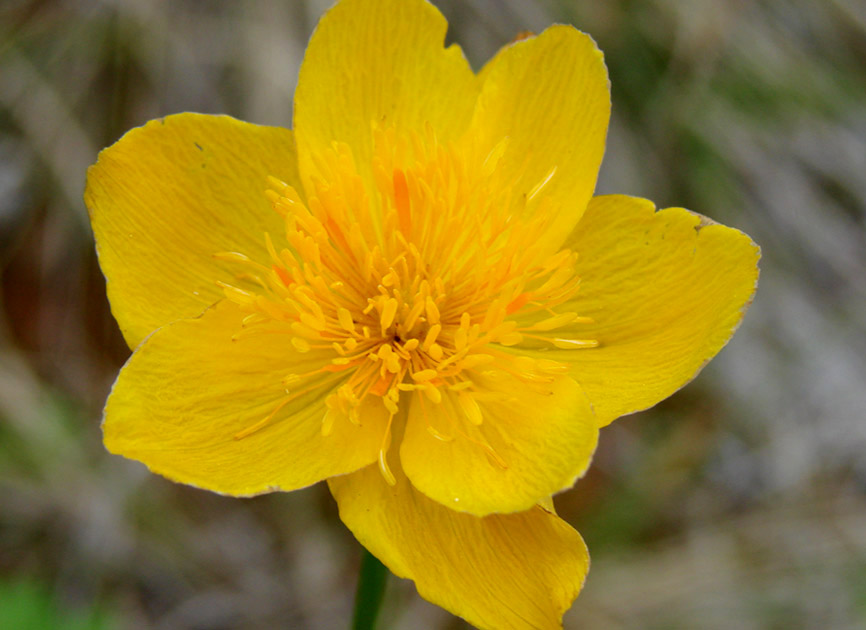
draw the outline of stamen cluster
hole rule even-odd
[[[285,376],[286,397],[268,417],[237,435],[239,439],[266,426],[288,402],[316,390],[328,391],[321,431],[327,436],[341,417],[361,424],[360,404],[369,397],[378,397],[390,416],[380,458],[382,473],[393,483],[384,455],[389,445],[391,421],[399,411],[403,392],[417,393],[420,404],[442,404],[444,391],[455,401],[461,420],[478,425],[484,421],[479,401],[497,394],[485,390],[478,376],[507,373],[534,388],[543,388],[568,371],[565,365],[538,355],[548,348],[572,349],[596,346],[598,342],[556,332],[590,320],[575,313],[555,310],[575,296],[580,282],[574,271],[577,254],[567,249],[545,255],[541,238],[549,212],[526,213],[509,192],[487,184],[508,141],[503,141],[475,166],[452,147],[438,143],[429,128],[426,138],[413,137],[410,144],[399,145],[394,133],[376,128],[371,173],[364,177],[347,146],[337,144],[318,160],[319,176],[309,184],[305,202],[294,187],[270,177],[267,197],[285,221],[286,248],[277,249],[270,235],[264,235],[270,260],[265,264],[233,251],[215,256],[241,263],[249,269],[232,284],[220,282],[226,296],[249,312],[238,335],[266,332],[285,334],[296,352],[314,354],[316,369]],[[521,200],[525,206],[555,174],[555,168]],[[445,440],[454,438],[427,427],[435,436]],[[529,350],[515,353],[517,344]],[[397,159],[411,154],[414,160]]]

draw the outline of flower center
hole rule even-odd
[[[549,348],[574,349],[597,346],[597,341],[562,332],[589,319],[559,308],[577,293],[579,282],[574,270],[577,254],[566,249],[545,255],[542,236],[552,210],[543,206],[530,216],[512,198],[511,190],[497,188],[493,176],[503,143],[475,164],[453,148],[438,144],[432,134],[402,146],[390,131],[374,130],[374,156],[368,174],[360,173],[347,146],[338,144],[319,159],[321,176],[310,178],[305,203],[295,188],[269,177],[268,197],[285,222],[287,247],[278,250],[267,234],[268,265],[236,252],[216,254],[218,258],[240,262],[253,270],[234,284],[219,283],[228,298],[249,312],[238,335],[277,328],[288,334],[295,351],[316,356],[319,368],[286,376],[287,397],[268,417],[235,436],[241,438],[268,425],[287,402],[318,389],[328,391],[321,431],[327,436],[341,417],[358,424],[361,401],[377,396],[389,413],[388,431],[379,457],[383,475],[393,482],[384,457],[390,442],[390,426],[405,393],[412,393],[438,405],[446,392],[456,398],[465,421],[480,425],[483,419],[478,400],[491,394],[478,385],[477,375],[508,374],[535,388],[549,387],[557,375],[567,372],[567,365],[537,355]],[[520,201],[525,205],[555,174],[555,169]],[[450,440],[430,427],[431,434]],[[521,343],[521,356],[512,350]]]

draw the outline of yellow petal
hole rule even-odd
[[[502,186],[513,186],[514,195],[528,198],[528,211],[546,207],[551,214],[547,234],[553,248],[558,246],[580,218],[593,193],[604,150],[610,110],[609,82],[602,55],[591,38],[570,26],[556,25],[537,36],[517,42],[501,50],[480,73],[483,84],[472,124],[472,139],[483,150],[491,150],[505,139],[505,148],[495,173]]]
[[[493,513],[508,513],[526,510],[547,496],[571,486],[588,467],[597,442],[597,424],[586,396],[571,378],[558,378],[554,383],[530,386],[500,373],[496,377],[476,379],[476,385],[490,400],[479,400],[481,424],[473,423],[457,393],[447,393],[437,405],[419,394],[413,398],[400,453],[403,468],[414,486],[430,498],[452,509],[480,516]]]
[[[143,462],[153,471],[172,480],[226,494],[251,495],[272,490],[291,490],[309,485],[327,477],[350,472],[376,460],[383,437],[387,416],[381,403],[362,409],[358,426],[344,417],[336,418],[327,436],[323,436],[324,394],[330,393],[325,380],[319,389],[302,380],[284,385],[287,375],[310,372],[326,364],[327,358],[318,350],[299,355],[288,342],[290,336],[277,333],[241,334],[233,341],[243,315],[234,304],[224,300],[205,312],[200,318],[179,320],[158,330],[140,345],[122,370],[106,404],[103,429],[107,450]]]
[[[447,23],[435,7],[424,0],[343,0],[324,15],[310,41],[300,71],[294,104],[294,124],[299,150],[299,167],[305,183],[316,173],[314,155],[330,148],[333,141],[345,142],[351,149],[362,176],[370,177],[372,150],[372,130],[374,123],[385,128],[393,127],[400,138],[410,131],[424,133],[426,123],[430,124],[441,141],[448,141],[468,125],[477,94],[477,80],[458,46],[443,47]]]
[[[345,476],[329,479],[329,486],[339,506],[341,518],[360,542],[398,576],[413,580],[420,595],[483,630],[561,629],[561,617],[582,588],[589,565],[588,553],[580,535],[565,522],[539,506],[518,514],[492,515],[481,518],[453,511],[429,499],[413,488],[400,470],[396,457],[392,465],[397,481],[393,487],[386,484],[375,465]]]
[[[593,319],[593,324],[576,324],[561,334],[599,340],[598,348],[567,351],[552,350],[544,355],[571,364],[571,375],[583,386],[602,425],[620,416],[652,406],[685,385],[729,341],[757,289],[759,249],[748,236],[737,230],[716,224],[682,208],[670,208],[655,212],[651,201],[624,196],[603,196],[594,198],[580,224],[566,245],[578,253],[577,273],[581,279],[580,291],[572,302],[561,307],[561,311],[573,311]]]
[[[282,222],[264,195],[268,174],[291,183],[297,181],[295,153],[290,130],[259,126],[222,116],[179,114],[152,121],[127,133],[115,144],[101,152],[97,163],[89,169],[85,197],[95,235],[100,264],[107,279],[107,289],[112,311],[130,347],[134,347],[154,329],[178,318],[194,317],[223,295],[214,282],[233,279],[238,266],[211,257],[217,252],[236,251],[267,261],[263,231],[282,232]]]

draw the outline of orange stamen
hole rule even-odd
[[[537,349],[539,340],[561,350],[581,350],[599,344],[574,328],[591,320],[571,310],[580,281],[575,272],[577,254],[567,249],[550,253],[548,229],[556,202],[548,195],[557,170],[555,165],[528,191],[503,187],[497,174],[509,143],[506,137],[485,153],[440,143],[431,124],[419,134],[401,137],[393,129],[373,128],[372,183],[357,166],[351,150],[340,142],[311,156],[317,172],[302,192],[272,177],[267,197],[284,222],[283,245],[265,236],[265,261],[256,261],[241,252],[218,253],[217,259],[241,267],[241,272],[218,283],[226,297],[242,312],[243,328],[235,334],[272,334],[298,372],[282,380],[292,390],[265,418],[234,435],[240,440],[271,424],[290,401],[321,391],[328,407],[322,418],[322,435],[330,435],[338,418],[362,424],[361,405],[379,401],[390,415],[379,455],[379,467],[388,483],[396,483],[387,461],[392,424],[407,396],[416,396],[423,413],[436,406],[435,418],[446,416],[451,426],[427,429],[436,440],[463,440],[479,447],[494,466],[506,468],[507,464],[486,441],[477,427],[485,422],[479,402],[491,400],[507,401],[512,394],[500,379],[511,379],[536,391],[549,391],[551,382],[567,374],[567,364],[520,357],[521,344]],[[519,181],[528,167],[518,164],[508,177]]]

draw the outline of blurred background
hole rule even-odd
[[[586,588],[564,621],[568,629],[866,628],[866,3],[861,0],[608,0],[437,0],[451,24],[449,40],[460,42],[475,69],[518,33],[564,21],[592,34],[606,54],[613,87],[613,121],[598,190],[646,196],[662,206],[683,205],[747,232],[763,247],[761,286],[755,302],[734,340],[692,385],[649,412],[622,419],[603,432],[594,467],[575,489],[557,498],[558,511],[584,534],[594,559]],[[325,487],[240,501],[171,484],[135,463],[108,455],[101,446],[100,409],[117,371],[129,354],[108,309],[82,196],[86,167],[125,131],[154,117],[185,110],[228,114],[257,123],[290,126],[292,95],[306,40],[330,0],[285,1],[5,0],[0,1],[0,585],[0,629],[346,629],[351,612],[360,549],[341,524]],[[391,579],[381,628],[455,630],[468,626],[417,597],[411,583]]]

